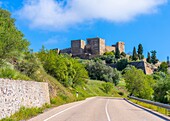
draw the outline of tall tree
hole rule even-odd
[[[150,63],[151,63],[151,59],[150,52],[148,52],[147,58],[147,62]]]
[[[121,56],[119,48],[117,47],[116,49],[115,58],[119,59]]]
[[[144,58],[143,52],[143,48],[142,44],[139,44],[138,47],[138,56],[140,60]]]
[[[154,50],[150,52],[152,53],[151,57],[151,61],[154,65],[155,64],[159,61],[156,56],[156,53],[158,53]]]
[[[15,59],[15,61],[22,56],[24,52],[28,51],[29,43],[28,41],[24,39],[24,35],[16,28],[15,23],[15,19],[11,18],[11,14],[7,11],[0,8],[0,64],[2,64],[4,62],[13,62]]]
[[[155,83],[155,82],[152,77],[153,76],[145,75],[142,70],[139,70],[134,67],[131,67],[131,69],[126,70],[124,76],[124,77],[126,81],[126,87],[127,89],[130,93],[130,95],[133,95],[140,98],[147,99],[151,99],[151,97],[153,93],[154,92],[153,87]]]
[[[133,50],[132,60],[136,61],[138,59],[138,55],[136,51],[136,50],[135,46]]]

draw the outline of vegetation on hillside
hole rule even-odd
[[[140,98],[148,99],[165,103],[170,104],[170,76],[167,72],[167,65],[165,62],[161,64],[157,72],[152,75],[145,75],[142,70],[137,69],[134,67],[127,64],[131,61],[136,61],[144,59],[143,52],[143,48],[142,44],[138,44],[138,50],[136,53],[136,48],[134,47],[133,55],[129,57],[126,53],[121,53],[117,47],[115,54],[114,52],[107,52],[103,55],[99,57],[94,58],[90,60],[82,60],[77,58],[73,58],[69,55],[65,54],[58,54],[53,50],[47,50],[43,47],[39,52],[35,53],[29,48],[29,43],[24,37],[21,31],[18,30],[15,25],[15,19],[13,19],[8,11],[0,9],[0,78],[6,78],[24,80],[34,80],[40,82],[47,82],[49,85],[50,97],[52,106],[60,105],[66,103],[84,99],[88,97],[95,96],[114,96],[127,95],[126,88],[130,94]],[[151,57],[149,52],[147,60],[149,63],[156,64],[158,61],[156,54],[156,51],[151,51]],[[29,110],[32,116],[43,111],[40,109],[32,109],[37,111],[34,112],[30,109],[21,108],[21,111]],[[117,69],[108,66],[112,64],[117,64]],[[79,93],[78,97],[77,98],[76,93]]]

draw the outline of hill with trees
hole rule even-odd
[[[129,62],[137,62],[144,59],[143,52],[144,48],[140,43],[136,52],[136,47],[134,47],[132,56],[125,53],[121,53],[117,49],[116,53],[110,52],[90,60],[85,60],[78,58],[73,58],[67,54],[58,54],[53,50],[48,50],[43,47],[39,52],[35,52],[28,46],[30,45],[29,41],[25,39],[23,33],[16,28],[15,23],[15,19],[11,18],[11,14],[7,10],[0,9],[0,78],[4,78],[28,80],[32,80],[40,82],[48,82],[50,91],[51,104],[56,106],[62,104],[70,102],[84,99],[88,97],[95,96],[110,96],[133,95],[140,98],[148,99],[165,103],[170,104],[170,76],[167,72],[168,67],[166,62],[162,63],[156,71],[151,75],[145,75],[143,71],[134,67],[134,66],[129,65]],[[158,61],[155,50],[151,52],[151,56],[148,52],[147,62],[155,65]],[[116,64],[117,69],[110,66],[110,64]],[[78,91],[79,96],[77,97],[75,96]]]

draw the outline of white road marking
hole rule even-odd
[[[109,99],[108,99],[105,106],[105,109],[108,121],[111,121],[108,111],[108,110],[107,106],[108,108]]]
[[[45,121],[47,121],[53,118],[58,115],[67,111],[80,105],[92,99],[94,98],[92,98],[87,100],[86,100],[81,103],[68,108],[55,114],[44,120]]]

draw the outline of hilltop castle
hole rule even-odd
[[[65,53],[72,54],[73,57],[78,57],[87,59],[95,57],[99,55],[103,55],[106,52],[116,51],[116,48],[118,48],[120,52],[120,53],[124,52],[125,48],[125,46],[124,42],[118,42],[114,45],[110,46],[106,46],[105,41],[104,39],[97,37],[95,38],[88,38],[87,40],[87,44],[85,44],[85,41],[80,39],[81,40],[72,40],[71,43],[71,48],[67,48],[62,50],[56,49],[55,50],[59,53]]]

